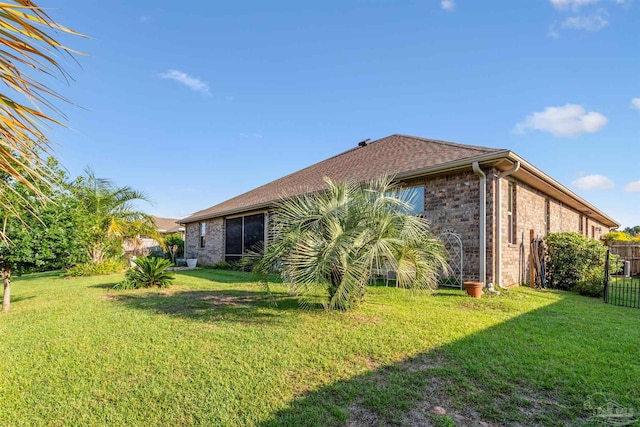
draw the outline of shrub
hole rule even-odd
[[[223,262],[214,263],[216,264],[211,265],[211,268],[221,270],[233,270],[235,269],[233,264],[225,261],[221,261]]]
[[[598,281],[602,282],[604,274],[602,270],[605,262],[606,250],[602,243],[584,236],[579,233],[565,232],[561,233],[549,233],[545,239],[547,246],[547,273],[549,286],[556,289],[571,290],[579,283]]]
[[[574,286],[573,291],[585,296],[596,297],[602,297],[604,293],[604,268],[597,267],[590,270],[581,281],[580,281]]]
[[[155,286],[160,287],[168,287],[174,278],[172,274],[165,269],[173,265],[169,260],[153,257],[143,257],[134,260],[135,265],[126,272],[125,280],[115,285],[113,289],[131,289],[146,288]]]
[[[236,262],[228,262],[224,261],[213,264],[210,268],[221,270],[244,271],[248,271],[246,264],[244,261],[245,257],[241,260]]]
[[[112,258],[99,263],[93,263],[91,262],[78,264],[66,270],[65,277],[76,277],[100,275],[104,275],[116,273],[121,273],[126,267],[124,259]]]
[[[181,258],[184,252],[184,240],[178,235],[170,235],[165,238],[164,242],[167,250],[165,257],[169,258],[175,263],[175,258]]]

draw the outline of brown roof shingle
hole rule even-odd
[[[449,142],[395,134],[369,143],[363,147],[359,146],[259,187],[204,210],[199,211],[179,222],[187,223],[195,220],[219,216],[246,208],[262,206],[283,198],[320,190],[326,187],[323,177],[328,177],[337,182],[350,179],[362,182],[387,174],[393,176],[454,161],[496,152],[502,150],[492,148],[459,144]]]
[[[151,215],[151,217],[154,221],[157,230],[164,233],[173,232],[177,232],[182,228],[179,223],[179,220],[174,218],[164,218]]]

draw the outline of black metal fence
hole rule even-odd
[[[605,269],[604,301],[611,304],[621,306],[636,308],[640,308],[640,278],[633,276],[630,272],[629,265],[624,263],[629,261],[622,258],[608,250],[606,258]]]

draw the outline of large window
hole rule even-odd
[[[516,243],[516,231],[515,210],[516,206],[515,201],[515,187],[513,182],[509,182],[508,187],[508,200],[507,213],[508,221],[507,219],[508,233],[508,242],[514,244]]]
[[[225,259],[228,262],[232,262],[239,261],[246,252],[255,252],[259,251],[264,243],[265,226],[264,213],[259,214],[250,215],[228,219],[226,220]]]
[[[424,213],[425,207],[424,200],[425,202],[425,191],[423,186],[416,186],[404,188],[394,191],[393,195],[404,201],[408,202],[411,206],[411,209],[407,213],[415,215],[420,215]]]

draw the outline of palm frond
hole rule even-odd
[[[23,184],[41,199],[45,197],[41,185],[51,185],[51,171],[47,166],[45,159],[51,152],[51,144],[45,133],[47,124],[63,125],[64,114],[52,104],[51,99],[69,101],[40,82],[36,76],[48,75],[68,80],[69,76],[57,60],[57,53],[76,53],[56,40],[52,33],[64,33],[81,36],[82,35],[53,21],[43,10],[29,0],[17,0],[13,2],[0,2],[0,80],[9,88],[27,100],[31,106],[17,100],[13,95],[0,93],[0,170],[15,181]],[[0,185],[0,207],[12,210],[2,193],[11,192],[11,184],[4,180]],[[33,76],[22,70],[32,70]]]

